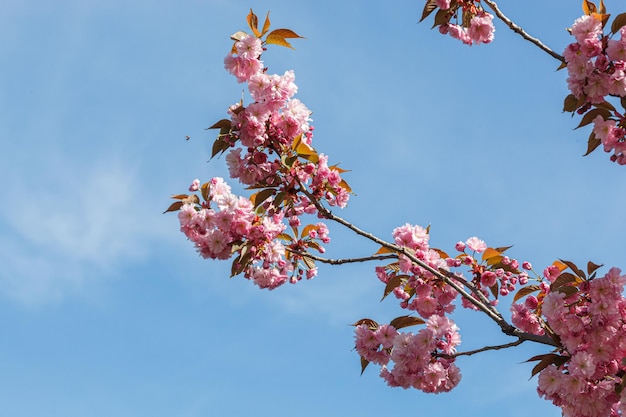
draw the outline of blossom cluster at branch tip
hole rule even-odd
[[[436,0],[434,6],[431,2],[427,2],[426,6],[425,15],[432,13],[436,8],[440,8],[440,13],[436,14],[439,18],[435,18],[435,26],[437,26],[441,34],[448,34],[452,37],[468,45],[479,44],[487,44],[492,42],[494,38],[495,28],[493,24],[493,16],[482,8],[479,0],[458,0],[454,2],[450,0]],[[452,23],[453,19],[462,22],[461,24],[456,23]],[[441,12],[445,12],[443,15],[443,23],[441,20]]]
[[[619,39],[611,39],[603,33],[603,24],[601,18],[596,15],[586,15],[577,19],[571,27],[571,33],[576,41],[567,46],[563,54],[567,64],[568,77],[567,81],[569,90],[578,101],[578,113],[583,114],[591,110],[598,114],[593,120],[593,133],[603,146],[604,151],[608,153],[612,152],[611,160],[621,165],[626,165],[626,131],[622,126],[626,121],[606,100],[607,96],[626,97],[626,27],[622,27],[619,31]]]

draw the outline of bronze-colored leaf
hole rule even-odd
[[[261,35],[264,35],[269,30],[270,26],[270,20],[269,18],[270,12],[268,11],[266,16],[262,30]]]
[[[173,203],[163,212],[163,214],[168,212],[177,211],[182,207],[184,203],[181,201],[177,201]]]
[[[622,27],[626,25],[626,13],[622,13],[618,15],[617,15],[614,19],[611,26],[611,32],[612,34],[616,34]]]
[[[266,188],[252,195],[250,198],[253,203],[255,208],[262,204],[263,202],[273,195],[276,191],[276,189],[272,188]]]
[[[278,193],[274,199],[273,203],[273,206],[278,208],[283,202],[287,194],[285,191],[282,191]]]
[[[447,10],[443,10],[439,9],[436,14],[434,20],[434,22],[432,28],[443,25],[448,24],[452,15]]]
[[[227,119],[221,119],[208,128],[207,129],[218,129],[226,128],[230,129],[232,125],[231,120]]]
[[[586,277],[585,273],[578,268],[573,262],[561,259],[560,260],[560,261],[567,265],[578,277],[585,279]]]
[[[566,112],[574,112],[578,109],[579,105],[579,101],[573,94],[569,94],[564,100],[563,111]]]
[[[364,358],[365,357],[360,357],[361,367],[361,376],[369,364],[369,361]]]
[[[571,358],[555,354],[549,353],[551,354],[538,355],[533,357],[525,362],[530,362],[538,360],[541,361],[533,368],[531,377],[542,371],[542,370],[551,365],[560,366],[567,362]]]
[[[179,194],[171,197],[171,198],[180,200],[184,200],[188,198],[188,195],[186,194]]]
[[[585,126],[593,122],[593,121],[597,116],[601,116],[605,121],[611,117],[611,113],[608,109],[604,108],[594,108],[586,113],[581,120],[579,124],[575,129]]]
[[[210,184],[211,183],[207,182],[201,185],[201,194],[203,198],[205,201],[209,201],[209,196]]]
[[[293,242],[293,237],[285,233],[281,233],[276,236],[277,238],[288,242]]]
[[[395,288],[403,284],[403,280],[409,279],[408,275],[396,275],[391,277],[390,277],[385,287],[383,295],[381,299],[381,301],[385,299]]]
[[[390,323],[395,329],[399,329],[420,324],[424,324],[425,322],[424,320],[418,317],[412,316],[401,316],[393,319]]]
[[[218,137],[213,144],[212,148],[212,152],[211,159],[217,155],[219,154],[223,154],[230,146],[227,142]]]
[[[554,291],[565,285],[573,283],[579,283],[583,281],[580,278],[570,273],[565,272],[560,274],[557,278],[550,286],[551,291]]]
[[[303,238],[308,237],[309,233],[313,230],[317,230],[319,228],[315,225],[310,224],[306,226],[305,226],[301,233],[301,238]]]
[[[616,110],[614,106],[612,104],[605,100],[602,101],[602,102],[594,104],[595,107],[600,108],[604,108],[610,111],[610,112],[614,112]]]
[[[375,331],[379,327],[377,322],[373,320],[368,318],[364,318],[359,320],[353,324],[352,325],[352,326],[358,326],[364,324],[371,330]]]
[[[569,286],[562,286],[553,291],[557,292],[561,292],[565,294],[566,298],[575,294],[579,292],[579,291],[577,287]]]
[[[593,274],[596,270],[602,267],[604,265],[598,265],[590,261],[589,261],[587,265],[587,272],[589,275]]]
[[[437,7],[437,5],[436,0],[427,0],[420,19],[420,23],[422,21],[432,13]]]
[[[451,257],[444,251],[437,248],[431,248],[431,249],[439,254],[440,258],[445,259],[447,259]]]
[[[599,9],[600,14],[606,14],[606,8],[604,4],[603,0],[600,0],[600,4]]]
[[[258,18],[253,12],[250,8],[250,12],[247,17],[247,21],[250,28],[254,34],[257,38],[261,37],[261,33],[258,30]]]
[[[305,256],[303,256],[302,259],[304,263],[308,269],[314,269],[315,267],[315,262],[312,258]]]
[[[529,285],[519,289],[515,294],[513,300],[514,303],[526,296],[540,290],[542,288],[538,285]]]
[[[380,255],[392,253],[397,253],[397,252],[385,246],[381,246],[381,248],[373,255]]]
[[[291,45],[286,39],[295,38],[303,38],[303,37],[288,29],[277,29],[268,33],[266,39],[266,44],[274,44],[287,47],[293,49],[295,49]]]
[[[588,139],[587,150],[585,154],[582,156],[587,156],[601,145],[601,140],[596,137],[594,132],[591,132],[591,133]]]
[[[585,15],[591,15],[592,13],[596,13],[597,11],[596,5],[592,2],[588,0],[583,0],[582,4],[582,8]]]
[[[352,193],[352,189],[351,188],[346,181],[342,179],[340,183],[339,182],[339,187],[340,187],[346,191],[348,193]]]
[[[495,248],[495,250],[503,254],[505,252],[513,247],[513,245],[509,246],[499,247]]]
[[[502,253],[496,249],[492,248],[488,248],[483,252],[482,256],[482,260],[487,260],[487,259],[499,256],[501,256]]]

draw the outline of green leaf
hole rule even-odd
[[[287,29],[277,29],[267,34],[266,40],[266,44],[274,44],[287,47],[293,49],[295,49],[291,45],[286,39],[293,38],[304,38],[291,30]]]
[[[437,5],[436,0],[427,0],[427,1],[423,10],[422,15],[420,19],[420,23],[422,21],[432,13],[437,7]]]
[[[412,316],[401,316],[393,319],[390,323],[395,329],[399,329],[420,324],[424,324],[425,322],[424,320],[418,317]]]
[[[538,285],[529,285],[519,289],[514,296],[513,301],[514,303],[526,296],[540,290],[542,288]]]

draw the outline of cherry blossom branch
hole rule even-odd
[[[566,63],[564,57],[558,54],[544,44],[538,39],[531,36],[519,26],[513,22],[501,12],[497,5],[494,1],[490,0],[483,0],[483,2],[489,6],[498,18],[502,21],[514,32],[518,34],[523,38],[532,43],[539,48],[554,58],[558,60],[562,63]]]
[[[516,337],[523,340],[530,340],[539,343],[554,346],[559,346],[553,339],[547,336],[542,336],[524,332],[507,322],[503,317],[489,302],[483,294],[466,280],[448,271],[440,271],[435,269],[412,254],[405,248],[388,242],[370,233],[363,230],[344,219],[335,215],[328,209],[307,190],[301,185],[300,190],[305,194],[318,210],[320,216],[340,224],[359,235],[380,245],[405,256],[413,262],[439,278],[454,289],[463,297],[498,324],[504,334]],[[463,288],[463,284],[467,287],[482,300],[479,300],[474,297]]]

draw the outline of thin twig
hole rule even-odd
[[[498,350],[512,347],[517,346],[523,343],[523,342],[528,339],[518,338],[518,340],[510,343],[499,345],[490,346],[486,346],[482,348],[463,352],[459,352],[452,354],[439,353],[435,354],[435,356],[444,358],[451,359],[455,358],[459,356],[469,356],[486,351],[493,350]]]
[[[394,254],[382,255],[374,255],[366,257],[354,258],[336,259],[332,259],[326,258],[311,254],[307,252],[300,252],[292,250],[286,248],[286,250],[296,255],[303,257],[307,257],[320,262],[333,265],[338,265],[350,263],[373,261],[391,259],[397,259],[398,255]]]
[[[490,0],[481,0],[490,7],[498,18],[502,21],[514,32],[519,34],[523,38],[532,43],[545,52],[562,63],[566,63],[564,57],[555,52],[543,43],[538,39],[531,36],[519,26],[513,22],[501,12],[497,5],[494,1]]]

